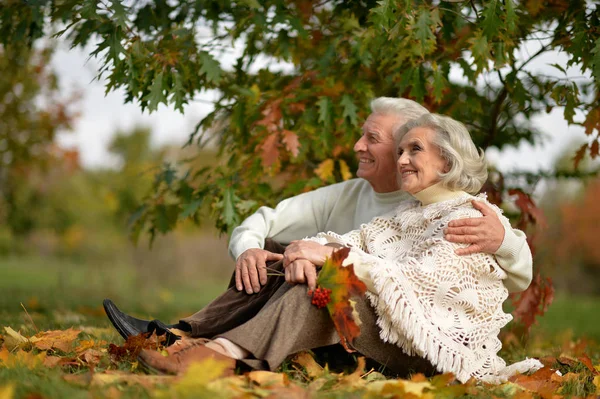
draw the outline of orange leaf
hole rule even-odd
[[[71,352],[73,341],[77,338],[81,331],[70,328],[67,330],[59,330],[42,332],[29,339],[35,347],[41,350],[59,349],[63,352]]]
[[[600,375],[600,373],[599,371],[595,369],[591,360],[585,353],[583,356],[578,357],[578,360],[586,366],[593,374]]]
[[[360,333],[360,321],[354,307],[354,302],[350,300],[351,297],[364,295],[366,288],[365,284],[355,276],[353,265],[342,266],[343,261],[348,256],[350,249],[346,247],[334,252],[331,257],[326,260],[319,274],[317,283],[320,287],[331,290],[331,300],[327,306],[329,312],[340,337],[341,343],[348,352],[355,352],[350,347],[353,341]]]
[[[267,168],[271,166],[278,160],[279,156],[279,152],[278,145],[279,147],[278,138],[278,133],[273,133],[267,137],[265,141],[260,145],[262,162],[263,167]]]
[[[545,367],[529,376],[525,375],[517,375],[508,379],[512,382],[528,390],[538,393],[543,398],[551,398],[554,393],[559,388],[559,383],[552,380],[552,376],[556,376],[556,372],[552,369]]]
[[[299,153],[299,149],[300,145],[298,138],[298,136],[293,132],[288,130],[284,130],[282,131],[283,137],[282,141],[286,144],[286,149],[294,156],[292,157],[297,157]]]

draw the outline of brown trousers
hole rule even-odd
[[[308,298],[306,285],[293,286],[286,283],[283,277],[269,276],[267,284],[256,294],[250,295],[238,290],[231,284],[227,291],[200,311],[181,321],[190,325],[192,329],[192,336],[209,338],[221,336],[248,350],[256,358],[243,362],[254,368],[275,370],[288,355],[301,351],[340,343],[339,337],[328,313],[325,309],[317,309]],[[362,322],[360,335],[353,343],[354,348],[361,354],[376,361],[397,374],[406,375],[412,372],[420,372],[433,375],[435,368],[423,358],[406,355],[398,346],[386,343],[380,339],[376,313],[365,298],[354,298],[357,302],[356,307]],[[284,248],[273,241],[265,244],[265,249],[281,253]],[[282,269],[282,261],[272,263],[269,267]]]

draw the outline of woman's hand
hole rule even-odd
[[[319,244],[313,241],[297,240],[299,241],[292,241],[286,248],[283,259],[286,268],[295,261],[300,259],[304,259],[317,266],[322,266],[326,258],[331,256],[336,249],[332,247]]]
[[[289,264],[285,269],[285,281],[290,284],[302,284],[307,283],[309,290],[314,290],[316,286],[317,277],[316,266],[309,261],[305,259],[299,259]]]

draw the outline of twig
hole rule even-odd
[[[25,312],[25,313],[29,319],[29,320],[32,324],[37,333],[39,333],[39,329],[37,327],[35,323],[29,314],[27,310],[23,304],[22,302],[20,303]]]

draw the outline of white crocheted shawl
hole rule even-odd
[[[424,206],[414,200],[405,201],[392,213],[374,219],[358,229],[341,236],[335,233],[321,233],[310,239],[322,243],[335,242],[351,247],[350,257],[355,265],[367,266],[376,293],[367,292],[367,296],[377,313],[381,340],[400,346],[407,354],[425,357],[441,372],[452,372],[462,383],[473,377],[479,380],[492,383],[504,382],[511,374],[541,368],[541,363],[531,358],[508,367],[497,354],[501,347],[499,332],[513,317],[503,311],[502,304],[509,294],[501,281],[507,276],[492,255],[481,253],[458,257],[454,251],[462,245],[445,241],[443,231],[451,220],[478,216],[482,214],[471,206],[471,200],[475,199],[486,202],[504,219],[500,209],[488,203],[484,196],[475,197],[465,193],[456,198]]]

